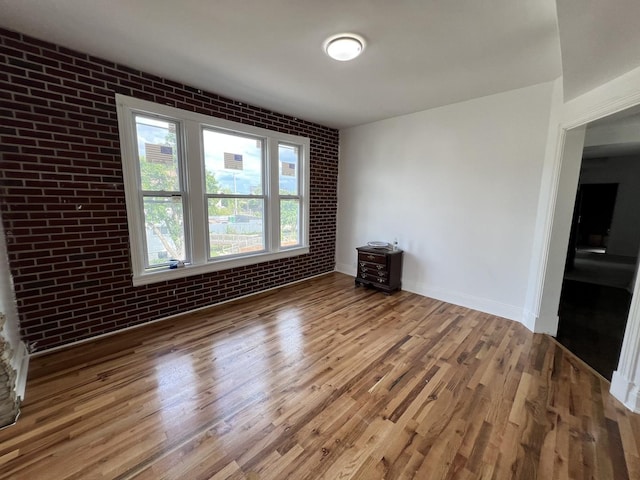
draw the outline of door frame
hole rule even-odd
[[[536,223],[537,234],[534,243],[527,296],[522,322],[535,332],[556,335],[558,326],[558,307],[569,238],[570,225],[573,212],[584,143],[584,134],[588,123],[632,107],[640,106],[640,67],[565,103],[562,102],[561,79],[556,81],[554,100],[551,113],[548,146],[545,158]],[[633,411],[640,412],[640,282],[635,281],[631,305],[617,370],[613,374],[610,393]]]

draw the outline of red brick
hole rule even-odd
[[[13,233],[8,245],[11,270],[15,275],[18,310],[23,323],[23,335],[37,351],[138,324],[333,270],[334,257],[338,143],[338,131],[246,104],[75,51],[0,29],[0,41],[11,56],[0,56],[0,89],[12,95],[0,97],[5,104],[0,110],[3,148],[9,148],[3,156],[2,169],[7,192],[2,205],[5,229]],[[306,135],[311,138],[311,248],[314,254],[133,288],[129,264],[128,235],[114,93],[133,94],[142,99],[171,104],[210,115],[293,134]]]

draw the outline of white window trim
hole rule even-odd
[[[164,105],[116,94],[118,118],[131,255],[132,280],[134,286],[143,285],[291,257],[309,253],[309,240],[310,138],[276,132],[262,128],[217,118]],[[265,242],[267,251],[239,256],[208,260],[206,217],[203,171],[204,167],[203,145],[200,133],[202,126],[259,136],[266,139],[266,167]],[[133,113],[165,116],[180,121],[183,132],[183,159],[185,163],[186,203],[188,209],[186,227],[190,229],[187,235],[192,257],[191,262],[182,268],[172,269],[164,267],[145,269],[145,241],[144,214],[139,199],[139,185],[137,161],[137,144],[134,133]],[[302,174],[300,178],[301,224],[300,245],[295,247],[280,247],[280,234],[278,168],[278,143],[292,144],[301,146],[298,160]]]

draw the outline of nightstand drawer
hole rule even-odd
[[[359,266],[359,271],[363,273],[367,273],[371,275],[375,275],[382,276],[386,277],[387,275],[386,265],[372,264],[361,262]]]
[[[366,262],[379,264],[386,265],[387,259],[384,254],[380,254],[369,252],[359,252],[358,257],[358,262]]]
[[[388,278],[385,276],[381,276],[374,273],[360,272],[358,276],[358,278],[377,284],[387,285],[388,283]]]

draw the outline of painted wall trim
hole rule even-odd
[[[561,123],[565,129],[570,129],[618,112],[633,106],[640,104],[640,88],[638,87],[640,79],[640,66],[564,104]]]
[[[536,306],[538,315],[534,329],[535,333],[547,333],[555,336],[558,328],[558,314],[570,229],[579,177],[586,127],[582,126],[569,130],[562,128],[558,141],[559,147],[555,164],[553,181],[550,193],[552,197],[553,209],[547,211],[547,221],[544,226],[545,232],[545,250],[541,256],[544,260],[544,268],[540,269],[543,275],[540,294],[540,301]]]

